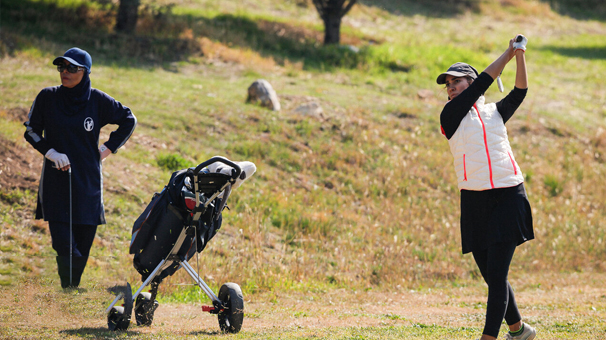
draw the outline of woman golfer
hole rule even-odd
[[[36,218],[48,221],[53,247],[57,253],[56,259],[62,288],[78,287],[96,233],[97,225],[105,223],[102,189],[102,160],[119,149],[130,137],[136,125],[136,119],[131,110],[101,91],[91,87],[89,75],[92,65],[92,58],[85,50],[73,48],[66,51],[64,55],[56,58],[53,62],[60,74],[61,86],[47,87],[40,92],[32,105],[26,125],[25,139],[46,158],[43,165],[39,188]],[[107,124],[115,124],[119,127],[109,135],[109,139],[99,146],[100,129]]]
[[[480,271],[489,288],[485,324],[481,340],[496,339],[504,317],[509,327],[506,339],[533,340],[537,332],[522,320],[516,304],[512,288],[507,279],[510,263],[517,246],[534,238],[531,210],[523,183],[524,179],[510,146],[505,125],[522,102],[527,92],[527,76],[525,60],[526,38],[520,35],[510,40],[507,50],[480,74],[470,64],[456,63],[437,77],[437,84],[445,84],[449,100],[442,111],[440,118],[442,132],[448,140],[453,157],[461,196],[461,224],[462,250],[463,254],[471,252]],[[517,65],[515,87],[507,96],[497,103],[486,103],[484,93],[499,75],[509,61],[515,57]]]

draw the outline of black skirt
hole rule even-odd
[[[502,188],[480,191],[461,190],[461,227],[462,249],[463,254],[486,249],[495,243],[516,241],[518,245],[534,238],[531,208],[525,191],[524,184],[522,183],[517,186],[508,188]]]

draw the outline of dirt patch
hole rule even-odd
[[[27,120],[29,111],[25,108],[19,107],[17,108],[13,108],[6,110],[0,110],[0,118],[5,118],[12,121],[24,122]]]
[[[484,322],[486,287],[480,283],[462,287],[437,287],[432,289],[387,291],[357,291],[342,289],[320,292],[271,292],[246,297],[243,332],[252,336],[256,333],[269,332],[290,338],[300,331],[324,334],[345,327],[383,327],[426,325],[438,325],[449,328],[472,327],[481,329]],[[97,338],[106,338],[114,333],[107,333],[105,310],[113,297],[104,289],[91,282],[84,283],[82,291],[67,293],[61,291],[56,280],[34,279],[19,283],[19,287],[11,286],[0,289],[0,318],[7,327],[4,331],[0,328],[0,338],[4,335],[14,338],[28,338],[30,328],[37,330],[39,338],[32,334],[31,338],[63,339],[68,338],[80,339],[83,334]],[[584,329],[606,317],[606,299],[602,286],[604,274],[590,273],[554,274],[513,279],[519,307],[525,320],[534,325],[548,338],[553,327],[571,322]],[[200,305],[209,303],[203,297],[199,303],[162,303],[154,315],[152,327],[137,327],[133,321],[126,335],[142,338],[181,338],[193,335],[206,336],[220,335],[216,316],[201,311]],[[588,337],[580,336],[574,338],[583,339]]]
[[[23,146],[0,135],[0,189],[4,192],[17,189],[24,190],[33,190],[37,189],[40,174],[42,166],[42,155],[30,146]],[[0,118],[23,122],[27,120],[27,110],[23,108],[15,108],[7,111],[0,111]]]
[[[486,289],[484,285],[478,284],[471,287],[426,289],[421,291],[409,290],[389,292],[381,291],[358,292],[342,289],[322,293],[294,294],[287,294],[272,296],[255,296],[245,302],[246,315],[243,330],[250,331],[260,331],[277,327],[287,329],[318,329],[330,327],[368,327],[407,326],[415,324],[440,325],[447,327],[483,327],[485,315]],[[580,277],[555,274],[544,280],[554,282],[553,284],[522,287],[524,282],[514,281],[519,288],[516,293],[520,310],[525,320],[533,324],[565,322],[572,315],[577,315],[581,319],[589,320],[594,317],[603,317],[606,300],[597,280],[589,284]],[[144,332],[154,332],[154,327],[176,332],[203,330],[209,331],[218,329],[216,317],[200,312],[200,304],[163,304],[158,309],[154,320],[157,324]],[[570,305],[572,298],[576,302]],[[586,278],[591,275],[581,275]]]

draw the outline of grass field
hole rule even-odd
[[[481,332],[486,291],[471,257],[460,255],[459,197],[448,144],[439,131],[439,114],[447,96],[434,77],[456,61],[467,61],[481,70],[502,52],[513,35],[523,32],[529,39],[527,54],[530,86],[528,97],[508,125],[511,144],[524,174],[533,211],[536,239],[518,248],[510,274],[524,313],[542,330],[545,339],[606,339],[604,273],[606,269],[605,188],[606,126],[606,26],[601,3],[591,11],[570,1],[467,1],[451,1],[442,6],[385,1],[362,1],[343,19],[342,42],[360,50],[321,46],[322,27],[310,0],[143,2],[136,36],[115,35],[112,28],[116,5],[108,1],[2,0],[0,15],[0,279],[2,338],[99,338],[218,337],[216,320],[195,310],[201,295],[181,271],[161,286],[159,321],[155,326],[117,334],[104,332],[104,308],[113,299],[107,289],[117,284],[140,282],[127,251],[132,224],[152,197],[167,181],[173,169],[194,165],[218,154],[234,160],[250,160],[258,166],[257,174],[234,193],[221,230],[197,261],[206,282],[215,290],[224,282],[239,282],[247,300],[244,333],[232,337],[285,339],[474,338]],[[108,224],[99,229],[84,278],[84,292],[69,295],[59,292],[47,224],[32,219],[42,158],[22,138],[30,105],[41,88],[58,84],[59,78],[50,61],[75,44],[93,55],[92,84],[133,109],[140,124],[127,145],[104,162],[105,207]],[[276,112],[245,103],[247,86],[260,77],[269,81],[278,92],[283,110]],[[306,116],[296,109],[307,103],[318,103],[323,113]],[[507,92],[512,88],[515,69],[511,64],[502,73]],[[502,98],[495,85],[486,94],[490,102]],[[38,325],[29,331],[22,320]],[[61,319],[50,322],[56,310]],[[106,127],[102,142],[113,129]]]
[[[3,303],[0,307],[0,316],[8,327],[0,329],[0,338],[7,339],[184,339],[193,337],[203,339],[226,338],[237,339],[475,339],[481,333],[485,309],[485,287],[477,282],[455,287],[440,284],[418,289],[367,290],[335,289],[323,291],[318,290],[301,293],[289,291],[276,291],[246,296],[246,315],[242,332],[236,335],[221,335],[215,317],[201,312],[199,302],[162,302],[154,317],[154,325],[150,327],[139,327],[134,324],[125,332],[112,332],[107,330],[103,310],[113,297],[102,284],[89,285],[79,292],[66,293],[57,288],[57,283],[47,279],[33,279],[19,282],[19,286],[4,287],[0,292]],[[606,299],[603,288],[605,274],[543,274],[539,276],[519,275],[513,273],[511,280],[516,289],[520,309],[526,320],[538,329],[540,339],[604,339]]]

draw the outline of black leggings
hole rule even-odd
[[[93,225],[74,224],[72,227],[72,254],[76,257],[88,257],[95,237],[97,226]],[[58,256],[70,256],[70,232],[69,223],[57,222],[49,221],[49,228],[52,240],[52,248],[56,251]]]
[[[488,296],[485,326],[482,333],[497,338],[504,317],[508,325],[512,325],[520,321],[521,317],[516,304],[513,291],[511,286],[507,280],[509,268],[517,244],[514,242],[496,243],[485,250],[471,252],[484,279],[488,286]]]

